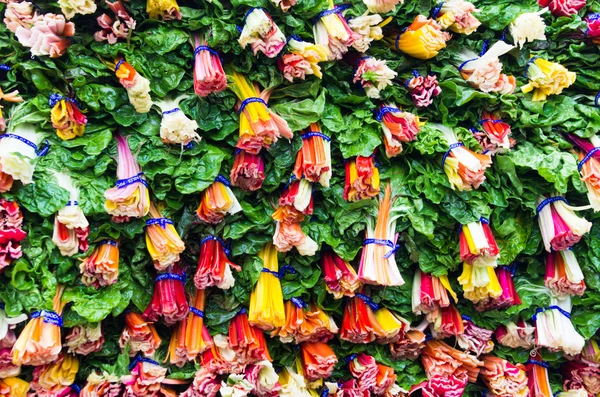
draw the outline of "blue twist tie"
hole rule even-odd
[[[0,309],[3,310],[5,309],[5,304],[4,302],[0,302]]]
[[[195,146],[195,142],[194,141],[190,141],[189,143],[184,146],[184,148],[189,150],[190,149],[194,147]]]
[[[8,71],[11,70],[11,66],[4,64],[0,64],[0,70]]]
[[[458,67],[458,71],[461,72],[463,68],[464,68],[467,63],[474,61],[480,58],[472,58],[474,59],[470,59],[465,61]]]
[[[186,281],[186,277],[185,274],[181,275],[173,273],[162,273],[155,278],[155,283],[165,280],[176,280],[182,282],[184,285]]]
[[[512,264],[508,265],[503,265],[499,267],[502,268],[503,268],[510,272],[512,276],[515,276],[517,269],[517,262],[513,262]]]
[[[383,257],[384,259],[388,259],[390,257],[400,248],[400,244],[394,244],[394,242],[390,240],[378,239],[369,238],[364,240],[363,245],[375,244],[378,245],[384,245],[389,247],[393,249],[392,250],[386,253]]]
[[[568,204],[567,200],[563,197],[561,196],[555,196],[557,197],[553,197],[547,198],[540,203],[536,208],[536,217],[543,209],[543,208],[549,204],[554,203],[552,202],[562,201]]]
[[[425,340],[423,341],[427,342],[433,339],[432,335],[430,334],[426,334],[425,336]]]
[[[380,305],[374,302],[370,297],[360,293],[357,293],[354,295],[364,301],[367,305],[371,307],[373,311],[377,311],[380,309]]]
[[[464,147],[464,143],[460,142],[457,142],[449,145],[449,149],[444,155],[441,162],[442,167],[444,167],[445,163],[446,160],[452,150],[457,148],[460,147]]]
[[[111,245],[117,247],[117,242],[113,240],[105,239],[107,240],[102,240],[97,243],[97,245]]]
[[[231,253],[231,238],[227,244],[223,239],[222,239],[213,235],[210,235],[206,237],[201,241],[200,245],[202,245],[208,241],[213,240],[218,241],[222,246],[226,255],[229,256]]]
[[[290,301],[299,308],[304,309],[308,308],[308,304],[301,299],[296,297],[292,297],[291,299],[290,297]]]
[[[246,308],[241,308],[238,313],[239,314],[247,314],[248,312]]]
[[[480,53],[480,57],[481,57],[487,52],[489,44],[489,40],[487,39],[485,39],[483,43],[483,45],[482,49]]]
[[[78,201],[68,201],[67,206],[78,206]]]
[[[593,21],[600,20],[600,13],[594,13],[596,14],[591,14],[587,16],[587,18],[588,20]]]
[[[164,230],[166,228],[167,224],[173,225],[173,221],[167,218],[153,218],[146,220],[146,226],[157,225],[157,224],[161,226]]]
[[[241,114],[246,106],[251,103],[261,103],[266,107],[268,106],[266,102],[262,99],[257,97],[250,97],[241,102],[240,107],[238,111],[238,114]]]
[[[400,112],[401,111],[399,108],[395,107],[386,107],[388,106],[378,109],[375,115],[375,119],[378,121],[382,121],[383,116],[388,113]]]
[[[197,316],[201,318],[204,318],[204,311],[198,309],[194,307],[190,306],[189,308],[190,312]]]
[[[240,152],[241,154],[242,150],[238,148],[238,149],[235,150],[234,155],[235,155],[237,156]]]
[[[131,371],[139,362],[143,362],[152,364],[157,365],[159,366],[160,364],[156,361],[153,360],[149,358],[143,357],[138,354],[135,358],[133,362],[129,365],[129,370]]]
[[[532,315],[532,320],[535,321],[537,320],[537,314],[541,313],[548,310],[552,310],[554,309],[558,311],[563,315],[569,319],[570,319],[570,313],[556,305],[552,305],[545,308],[538,308],[533,316]]]
[[[141,183],[147,188],[148,188],[148,184],[147,183],[142,177],[145,173],[141,172],[140,173],[132,177],[127,179],[117,180],[115,186],[119,189],[126,187],[135,183]]]
[[[262,272],[271,274],[278,278],[278,279],[282,279],[285,275],[286,273],[295,274],[296,274],[296,270],[291,266],[289,265],[285,265],[277,272],[278,271],[273,271],[266,268],[262,268]]]
[[[217,56],[219,56],[218,52],[208,46],[204,45],[199,45],[201,46],[196,47],[194,51],[194,56],[195,56],[201,51],[207,51],[211,54]]]
[[[243,31],[242,27],[241,27],[237,25],[236,26],[237,31],[241,34]]]
[[[395,42],[395,46],[396,50],[399,50],[399,45],[398,45],[400,37],[401,37],[401,34],[398,34],[396,37]],[[403,32],[408,28],[406,28],[401,32]]]
[[[600,91],[599,91],[595,98],[594,102],[594,106],[598,108],[599,106],[600,108]]]
[[[329,142],[331,141],[331,138],[323,133],[319,131],[311,131],[301,135],[302,140],[307,139],[313,137],[320,137],[326,141]]]
[[[483,217],[480,217],[480,222],[485,224],[489,225],[489,220]]]
[[[55,93],[53,93],[49,95],[49,102],[48,102],[50,107],[53,108],[60,100],[65,99],[62,95]]]
[[[534,56],[527,62],[524,73],[524,77],[527,78],[528,78],[527,74],[530,66],[537,58],[538,60],[538,56]]]
[[[469,321],[472,322],[472,320],[470,316],[466,315],[463,315],[461,316],[463,320]]]
[[[349,365],[351,361],[353,361],[357,356],[357,354],[353,354],[345,358],[346,364]]]
[[[38,149],[37,145],[31,141],[25,138],[15,134],[10,133],[6,133],[1,135],[0,134],[0,139],[7,138],[11,138],[16,139],[24,143],[34,149],[35,153],[38,157],[41,157],[46,155],[49,149],[49,142],[46,138],[44,148],[40,149]]]
[[[508,32],[508,27],[505,27],[503,30],[503,31],[500,38],[501,41],[506,41],[506,36]]]
[[[297,179],[295,175],[291,174],[293,175],[290,177],[283,190],[285,191],[291,184],[291,183]]]
[[[228,187],[231,187],[231,183],[222,175],[220,174],[215,178],[215,182],[219,182],[223,184]]]
[[[595,147],[589,151],[586,155],[578,164],[578,171],[581,172],[581,170],[584,164],[591,159],[591,158],[594,154],[595,153],[600,150],[600,147]]]
[[[548,363],[543,361],[535,360],[527,360],[525,364],[532,364],[544,367],[544,368],[549,369],[550,367]]]
[[[114,72],[116,73],[121,66],[125,61],[125,59],[123,58],[120,60],[119,60],[115,67]]]
[[[433,8],[432,7],[431,14],[430,14],[432,19],[436,19],[441,10],[441,9],[443,6],[444,2],[443,2],[441,3],[440,3]]]
[[[72,384],[70,387],[72,391],[73,391],[78,395],[80,395],[81,391],[81,390],[80,386],[76,384]]]
[[[162,113],[163,116],[166,115],[174,113],[181,111],[182,110],[178,107],[174,108],[170,110],[164,111]]]
[[[329,391],[328,387],[325,386],[320,395],[320,397],[329,397]]]
[[[336,6],[332,9],[325,10],[318,14],[316,18],[313,21],[313,25],[317,23],[320,19],[326,16],[333,14],[338,14],[347,9],[351,7],[351,4],[343,4]]]
[[[487,122],[489,122],[494,123],[494,124],[503,122],[502,119],[483,119],[478,123],[481,125],[482,125]]]
[[[55,312],[46,310],[40,310],[42,311],[37,311],[31,314],[31,319],[42,318],[43,318],[43,322],[46,323],[61,327],[63,326],[63,322],[62,317]]]

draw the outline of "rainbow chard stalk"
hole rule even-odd
[[[187,117],[179,106],[180,102],[188,98],[185,94],[175,98],[169,98],[165,97],[163,100],[155,101],[154,104],[158,107],[162,117],[160,127],[160,137],[162,142],[166,144],[179,144],[183,147],[195,142],[199,142],[201,139],[197,133],[198,125],[196,121]]]
[[[425,77],[420,75],[418,71],[414,70],[412,72],[413,76],[407,79],[404,84],[405,88],[409,91],[414,105],[419,108],[427,107],[433,103],[433,99],[439,95],[442,91],[437,80],[437,76],[433,74],[429,74]]]
[[[570,71],[560,64],[551,62],[533,55],[529,61],[525,70],[525,74],[529,81],[527,85],[521,87],[521,91],[525,93],[533,92],[532,101],[545,101],[549,95],[558,95],[562,93],[563,89],[567,88],[575,82],[576,78],[576,73]]]
[[[120,39],[127,39],[136,27],[136,22],[128,13],[121,0],[117,0],[114,2],[110,2],[105,0],[105,2],[114,15],[114,20],[105,13],[96,18],[97,23],[101,29],[94,34],[95,41],[99,42],[106,41],[110,44],[115,44]]]
[[[141,314],[129,311],[125,313],[124,317],[125,321],[125,326],[118,343],[123,350],[128,342],[130,347],[129,355],[132,357],[136,355],[136,353],[140,352],[147,356],[152,356],[161,343],[161,339],[156,331],[154,325],[145,321]]]
[[[405,112],[401,110],[393,103],[382,103],[377,111],[375,115],[376,120],[380,121],[383,131],[386,154],[389,158],[396,156],[402,152],[402,142],[410,142],[415,140],[423,123],[419,122],[419,117],[411,113]]]
[[[566,250],[578,242],[592,228],[592,223],[583,218],[579,218],[574,211],[589,208],[587,207],[575,207],[569,206],[566,199],[560,195],[547,198],[538,196],[537,203],[536,213],[545,248],[547,252]]]
[[[17,339],[14,331],[17,325],[27,320],[27,314],[21,314],[15,317],[9,317],[0,305],[0,378],[4,379],[6,378],[19,376],[21,372],[21,365],[13,363],[11,351]]]
[[[498,343],[504,346],[515,348],[521,347],[528,350],[534,347],[534,336],[535,328],[520,318],[516,323],[509,321],[504,325],[500,325],[495,331],[495,336]]]
[[[461,348],[469,351],[475,353],[476,356],[489,353],[493,350],[494,346],[492,339],[494,332],[481,327],[476,326],[472,321],[470,317],[463,315],[464,333],[456,337],[458,343]]]
[[[469,35],[476,31],[481,24],[481,23],[472,13],[480,11],[470,2],[463,0],[448,0],[435,7],[436,16],[434,16],[443,29],[448,29],[456,33]]]
[[[227,89],[227,78],[222,66],[221,59],[218,53],[213,49],[208,46],[207,35],[195,33],[192,36],[193,40],[192,44],[194,49],[194,90],[197,95],[201,97],[206,97],[212,93],[217,93]]]
[[[482,358],[483,366],[480,372],[480,376],[484,383],[488,388],[491,394],[498,397],[505,396],[526,397],[528,394],[528,379],[525,371],[525,367],[521,364],[514,365],[507,361],[497,357],[487,355]]]
[[[577,260],[574,254],[571,250],[564,250],[562,251],[554,251],[546,254],[546,269],[544,282],[546,287],[550,289],[554,294],[559,296],[564,295],[577,295],[581,296],[585,292],[586,286],[584,280],[584,276]]]
[[[380,191],[380,178],[379,171],[376,165],[374,155],[367,157],[358,156],[354,158],[345,160],[345,183],[343,195],[344,200],[354,202],[369,198],[376,197]]]
[[[414,328],[407,329],[405,333],[400,333],[400,338],[395,342],[390,344],[390,352],[392,357],[396,359],[408,359],[413,360],[419,357],[425,346],[426,336],[423,331],[427,326],[429,322],[425,321],[422,324]]]
[[[442,133],[443,138],[447,141],[449,148],[442,158],[442,166],[449,180],[452,190],[457,189],[461,191],[469,191],[478,188],[485,180],[485,170],[492,164],[492,160],[490,156],[486,154],[478,154],[465,147],[463,143],[458,141],[456,134],[451,128],[438,124],[433,125]]]
[[[22,256],[22,251],[20,243],[24,240],[27,234],[23,229],[23,216],[19,205],[15,202],[8,201],[0,197],[0,271],[10,265],[12,261]]]
[[[327,291],[334,296],[335,299],[340,299],[345,296],[352,297],[354,296],[356,291],[361,287],[361,283],[353,267],[346,261],[341,258],[333,251],[324,251],[321,256],[321,267]]]
[[[14,180],[20,180],[24,186],[33,182],[33,174],[35,169],[36,157],[43,156],[47,153],[49,147],[47,140],[44,148],[38,147],[43,139],[41,134],[37,133],[33,124],[22,123],[11,127],[8,132],[0,135],[0,193],[7,193],[12,187]]]
[[[68,174],[56,173],[55,175],[58,185],[69,192],[69,200],[66,206],[62,207],[55,216],[52,241],[59,249],[62,256],[72,256],[76,254],[80,251],[85,252],[88,248],[89,223],[78,203],[79,199],[79,189]]]
[[[353,44],[358,36],[352,31],[342,13],[351,6],[345,5],[334,6],[333,0],[328,0],[329,6],[328,10],[322,11],[315,19],[313,27],[313,31],[315,39],[315,43],[326,47],[328,50],[327,60],[330,61],[342,59],[343,55],[348,52],[349,47]]]
[[[391,186],[388,184],[385,189],[384,197],[379,201],[379,210],[376,222],[371,216],[367,220],[367,225],[358,275],[360,280],[364,283],[385,286],[399,286],[405,284],[397,265],[395,258],[395,252],[398,248],[397,241],[398,235],[395,230],[396,222],[400,215],[394,215],[393,200],[391,197]]]
[[[121,134],[117,133],[115,137],[117,141],[117,150],[118,154],[117,169],[117,181],[114,187],[107,190],[104,195],[106,201],[104,205],[106,212],[113,216],[113,221],[118,222],[125,222],[132,218],[140,218],[146,216],[150,209],[150,202],[148,186],[141,168],[131,152],[127,140]]]
[[[150,94],[150,84],[149,80],[142,76],[127,62],[124,57],[116,57],[113,63],[107,63],[113,70],[120,83],[127,91],[130,102],[138,113],[145,113],[149,112],[153,104]]]
[[[65,345],[68,349],[68,353],[80,354],[85,356],[92,353],[100,351],[103,346],[105,341],[103,332],[101,322],[95,323],[97,324],[78,325],[72,328],[70,332],[66,336],[65,341]]]
[[[593,339],[588,339],[586,343],[582,352],[582,360],[598,364],[600,364],[600,347],[597,341]]]
[[[146,7],[146,11],[150,19],[160,19],[164,21],[176,20],[180,20],[182,16],[181,12],[176,0],[147,0]]]
[[[491,112],[483,110],[482,115],[482,119],[479,123],[482,129],[482,131],[472,128],[471,131],[482,147],[484,154],[494,155],[500,153],[504,153],[510,150],[515,143],[514,139],[510,138],[511,128],[509,124],[505,122],[497,115]]]
[[[122,386],[119,377],[105,372],[101,374],[97,372],[91,372],[88,376],[85,386],[81,390],[80,397],[117,397],[121,395],[122,391]]]
[[[27,397],[30,390],[30,383],[23,380],[19,378],[13,377],[7,377],[0,380],[0,390],[4,393],[8,394],[2,394],[2,397]]]
[[[384,40],[393,48],[409,55],[415,58],[426,60],[435,57],[440,51],[446,47],[446,43],[452,36],[448,33],[443,31],[441,26],[434,20],[422,15],[418,15],[412,23],[405,29],[401,31],[397,31],[390,29]]]
[[[119,252],[118,243],[113,240],[103,240],[98,242],[91,255],[84,260],[80,265],[80,272],[82,275],[82,280],[83,284],[97,288],[112,285],[117,281],[119,268]]]
[[[297,155],[294,170],[294,176],[298,179],[304,178],[313,183],[319,183],[324,187],[328,188],[330,179],[332,174],[331,157],[331,138],[322,133],[318,123],[312,123],[301,136],[302,140],[302,147]]]
[[[463,389],[467,382],[475,383],[483,363],[474,356],[459,350],[455,349],[444,342],[437,340],[431,340],[426,343],[425,348],[420,358],[426,373],[429,379],[433,380],[437,378],[438,381],[443,379],[450,380],[453,376],[462,383]],[[446,396],[449,394],[430,394],[435,396],[439,395]],[[457,392],[456,396],[461,396],[462,392]],[[447,388],[444,392],[450,392]],[[455,382],[448,382],[451,384]]]
[[[300,353],[302,361],[302,366],[305,377],[310,383],[321,379],[329,378],[333,372],[334,368],[338,361],[337,357],[331,347],[325,343],[319,342],[315,342],[311,343],[302,343],[300,346]]]
[[[61,330],[63,323],[61,315],[67,302],[62,302],[62,297],[65,287],[59,284],[57,287],[52,310],[42,310],[32,313],[30,321],[21,332],[12,349],[12,360],[15,365],[28,365],[39,366],[53,363],[58,359],[62,349],[61,336]]]
[[[404,3],[404,0],[363,0],[363,2],[367,7],[368,11],[372,13],[387,13],[391,11],[395,11],[396,5]]]
[[[437,277],[431,274],[422,272],[420,269],[415,272],[412,290],[412,312],[418,315],[425,314],[427,321],[432,322],[440,316],[440,309],[450,306],[451,302],[448,295],[449,292],[456,304],[458,300],[456,293],[453,290],[448,279],[447,275]]]
[[[159,363],[149,358],[143,357],[138,355],[129,366],[130,374],[121,377],[120,381],[124,386],[125,392],[124,396],[136,397],[153,396],[162,396],[169,397],[175,395],[169,389],[165,389],[161,384],[165,379],[167,373],[167,369],[160,366]]]
[[[273,89],[268,89],[261,92],[257,84],[252,84],[246,76],[234,71],[228,78],[230,81],[229,89],[235,94],[239,102],[236,106],[240,120],[239,137],[236,147],[253,154],[258,154],[262,148],[269,149],[272,143],[275,143],[281,136],[290,139],[294,136],[286,121],[267,107],[268,100]]]
[[[502,291],[498,297],[494,298],[489,295],[475,304],[475,308],[479,311],[484,311],[496,309],[504,309],[512,306],[521,304],[520,298],[515,288],[512,275],[513,276],[516,269],[516,264],[514,264],[509,267],[505,266],[497,267],[495,270],[495,274]]]
[[[354,33],[355,40],[352,46],[354,49],[361,53],[367,52],[371,44],[375,40],[380,40],[383,38],[382,27],[391,22],[392,18],[388,18],[385,20],[378,14],[369,15],[368,11],[363,14],[363,15],[353,18],[348,21],[348,25]]]
[[[294,367],[289,366],[282,369],[279,373],[279,383],[281,386],[280,397],[316,397],[317,395],[315,391],[309,388],[308,380],[305,377],[301,361],[296,359]]]
[[[229,289],[236,283],[231,270],[231,267],[240,272],[241,268],[227,258],[231,250],[222,239],[214,236],[208,236],[202,240],[198,264],[196,273],[194,277],[194,284],[198,290],[202,290],[208,287],[215,286],[221,289]]]
[[[333,338],[338,331],[338,328],[333,319],[314,303],[307,303],[296,297],[294,297],[285,303],[285,324],[280,328],[274,331],[271,336],[279,336],[282,343],[289,343],[294,342],[297,344],[304,342],[326,342]]]
[[[6,121],[3,115],[2,111],[3,107],[1,104],[2,101],[16,103],[23,102],[23,98],[19,97],[19,91],[15,90],[9,93],[4,93],[0,87],[0,132],[4,132],[6,128]]]
[[[54,362],[44,365],[36,367],[33,373],[33,379],[30,385],[34,395],[46,395],[50,396],[54,395],[71,397],[77,395],[71,387],[75,381],[76,376],[79,369],[79,361],[75,355],[69,354],[61,354]]]
[[[179,261],[180,255],[184,250],[185,246],[172,222],[169,218],[164,218],[160,212],[152,202],[150,205],[150,219],[146,220],[145,234],[146,246],[149,253],[154,263],[154,266],[157,271],[164,271],[170,266]]]
[[[186,362],[194,360],[200,355],[209,349],[213,347],[214,343],[210,334],[204,323],[205,294],[205,290],[196,290],[195,294],[192,300],[188,315],[178,324],[172,334],[169,346],[169,356],[170,363],[182,367]]]
[[[255,191],[261,189],[265,176],[265,165],[264,158],[259,154],[253,154],[238,148],[235,153],[234,163],[230,175],[231,182],[233,186],[236,186],[245,191]]]
[[[287,268],[279,268],[277,256],[277,251],[273,244],[267,243],[261,250],[258,255],[264,264],[255,287],[251,293],[250,298],[250,306],[248,318],[251,324],[265,330],[271,330],[285,325],[285,312],[281,284],[280,280],[286,272]]]
[[[266,340],[262,330],[256,326],[251,325],[248,314],[244,310],[237,314],[230,323],[229,330],[229,346],[236,355],[235,360],[242,364],[249,364],[261,361],[272,361],[266,344]],[[217,342],[215,337],[215,344]]]
[[[529,394],[532,397],[553,397],[552,389],[549,381],[548,372],[549,364],[544,361],[540,353],[534,350],[530,353],[531,358],[525,364],[528,382]]]
[[[538,0],[538,4],[542,7],[547,7],[553,15],[557,17],[564,16],[568,17],[574,14],[577,14],[579,10],[586,6],[587,0]]]
[[[162,317],[166,325],[170,326],[180,321],[188,315],[189,309],[184,287],[186,279],[183,267],[179,264],[175,264],[169,272],[160,274],[156,277],[153,297],[146,310],[142,313],[142,317],[149,322],[156,322]]]
[[[567,361],[561,366],[561,372],[563,379],[563,385],[566,390],[570,390],[571,394],[564,393],[559,396],[562,397],[582,397],[597,396],[600,391],[599,380],[600,382],[600,368],[595,364],[576,359]],[[575,391],[584,392],[581,394],[574,394]]]
[[[60,7],[62,12],[67,19],[71,19],[77,14],[83,15],[87,15],[95,13],[97,9],[96,3],[92,0],[85,0],[81,1],[73,0],[59,0],[58,4]]]
[[[198,218],[206,223],[215,224],[222,222],[226,214],[234,215],[242,210],[241,206],[230,187],[230,183],[223,175],[218,175],[214,182],[202,192],[200,203],[196,211]]]
[[[370,297],[361,293],[357,293],[355,297],[350,298],[346,305],[339,335],[340,339],[353,343],[360,343],[364,344],[374,342],[377,338],[386,338],[386,332],[379,322],[374,312],[379,310],[380,306],[372,301]]]
[[[203,367],[202,367],[195,373],[193,382],[187,390],[181,394],[181,397],[216,397],[221,387],[221,383],[217,378],[217,374],[214,373]]]
[[[450,303],[448,307],[441,308],[438,315],[430,325],[431,332],[434,338],[442,339],[460,335],[464,333],[464,326],[462,318],[458,310],[454,304]]]
[[[87,118],[85,116],[80,110],[77,101],[71,97],[65,97],[59,94],[54,93],[49,96],[49,105],[51,109],[51,119],[52,125],[56,130],[57,136],[63,140],[69,140],[83,136],[87,122]]]
[[[358,83],[364,90],[367,97],[376,99],[380,98],[380,91],[393,84],[392,81],[397,75],[397,73],[388,67],[385,60],[381,60],[368,56],[362,56],[359,54],[359,59],[352,63],[350,63],[355,65],[355,70],[353,79],[353,83]],[[347,58],[351,58],[350,54]]]
[[[383,331],[382,335],[377,338],[377,343],[385,345],[396,342],[402,338],[405,333],[410,327],[410,322],[397,314],[384,307],[381,307],[374,312],[376,319]]]
[[[581,353],[585,343],[584,339],[575,329],[570,319],[570,315],[572,307],[571,298],[569,295],[562,297],[554,297],[549,290],[544,289],[546,294],[550,296],[550,306],[543,308],[538,308],[533,318],[535,324],[536,346],[546,347],[552,351],[563,351],[567,354],[574,355]]]
[[[277,66],[287,80],[291,82],[295,79],[305,80],[307,75],[313,75],[318,78],[322,78],[322,74],[321,69],[318,63],[327,60],[328,54],[328,50],[324,45],[310,43],[303,40],[297,36],[292,35],[285,48],[287,52],[278,58],[277,62]]]
[[[537,40],[546,40],[545,32],[546,26],[543,18],[541,15],[548,11],[547,9],[543,9],[537,12],[522,13],[514,20],[513,20],[509,26],[509,31],[515,44],[522,48],[525,43]]]
[[[600,45],[600,17],[597,13],[595,14],[591,14],[586,17],[585,21],[587,24],[587,38],[588,36],[595,45]]]
[[[238,42],[243,49],[250,45],[255,56],[257,55],[259,51],[269,58],[273,58],[277,56],[286,44],[286,38],[267,12],[261,8],[251,8],[246,14],[243,29],[238,40]]]
[[[579,160],[578,168],[581,174],[581,180],[586,184],[588,199],[594,211],[596,212],[600,211],[600,138],[597,136],[593,136],[588,139],[581,138],[573,134],[568,134],[569,139],[575,144],[575,151]],[[600,24],[600,16],[598,20]]]
[[[502,73],[502,64],[498,58],[507,53],[515,47],[502,41],[498,41],[488,50],[479,56],[474,52],[468,49],[464,49],[459,53],[460,63],[456,65],[461,75],[471,86],[484,92],[496,92],[500,94],[509,94],[515,91],[516,85],[516,79],[512,76],[508,76]]]

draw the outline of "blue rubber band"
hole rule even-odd
[[[11,66],[4,64],[0,64],[0,70],[8,71],[12,69]]]
[[[337,14],[351,7],[351,4],[344,4],[336,6],[332,9],[325,10],[318,14],[316,18],[313,21],[313,25],[317,23],[320,19],[326,16],[333,14]]]
[[[145,173],[141,172],[140,173],[130,178],[121,180],[117,180],[115,186],[119,189],[126,187],[135,183],[141,183],[147,188],[148,188],[148,184],[147,183],[142,177]]]
[[[189,308],[190,312],[197,316],[201,318],[204,318],[204,311],[198,309],[194,307],[190,306]]]
[[[458,67],[458,71],[461,72],[465,65],[468,63],[476,60],[480,58],[472,58],[474,59],[470,59],[465,61]]]
[[[213,55],[218,56],[219,56],[218,52],[208,46],[204,45],[199,45],[201,46],[196,47],[194,51],[194,56],[195,56],[201,51],[207,51]]]
[[[97,243],[97,245],[109,245],[117,247],[117,242],[113,240],[105,239],[107,240],[102,240]]]
[[[442,8],[444,4],[444,2],[442,2],[434,7],[431,11],[431,17],[432,19],[436,19]]]
[[[67,206],[78,206],[78,201],[68,201]]]
[[[380,305],[374,302],[370,297],[360,293],[357,293],[356,292],[355,297],[357,297],[363,301],[374,311],[378,311],[380,309]]]
[[[384,259],[388,259],[390,257],[400,248],[400,244],[394,244],[394,242],[390,240],[378,239],[369,238],[364,240],[363,245],[375,244],[380,245],[384,245],[388,247],[392,248],[392,250],[386,253],[383,257]]]
[[[506,36],[508,32],[508,27],[505,27],[503,30],[503,31],[500,38],[501,41],[506,41]]]
[[[158,275],[155,279],[155,283],[166,280],[174,280],[179,281],[185,284],[186,280],[186,278],[185,274],[181,275],[173,273],[163,273]]]
[[[480,217],[480,222],[485,224],[489,225],[489,220],[483,217]]]
[[[569,319],[570,319],[570,313],[556,305],[552,305],[545,308],[538,308],[535,313],[532,317],[532,320],[535,321],[537,320],[537,314],[541,313],[548,310],[554,310],[554,309],[558,311],[563,315]]]
[[[143,362],[152,364],[157,365],[159,366],[160,364],[156,361],[153,360],[149,358],[143,357],[138,354],[135,358],[133,362],[129,365],[129,370],[131,371],[139,362]]]
[[[31,319],[42,318],[44,323],[51,324],[59,327],[63,327],[63,321],[61,316],[55,312],[46,310],[42,310],[40,311],[36,311],[31,314]]]
[[[320,397],[329,397],[329,388],[326,386],[325,386],[320,395]]]
[[[266,102],[262,99],[257,97],[250,97],[241,102],[240,107],[238,111],[238,114],[241,114],[246,106],[251,103],[261,103],[266,107],[268,106]]]
[[[396,107],[386,106],[379,109],[378,110],[375,115],[375,119],[378,121],[382,120],[384,115],[388,113],[402,112],[401,111],[398,107]]]
[[[290,297],[290,301],[299,308],[302,309],[306,309],[308,306],[308,304],[301,299],[296,297],[292,297],[291,299]]]
[[[311,131],[301,135],[302,140],[307,139],[313,137],[320,137],[324,139],[325,141],[330,142],[331,140],[331,138],[323,133],[319,131]]]
[[[530,66],[537,58],[538,60],[538,56],[534,56],[527,62],[524,73],[524,77],[527,78],[528,78],[527,74]]]
[[[562,201],[568,204],[567,200],[564,197],[560,196],[554,196],[556,197],[552,197],[544,199],[536,208],[536,217],[540,213],[543,208],[549,204],[554,203],[552,202]]]
[[[247,314],[248,312],[246,308],[241,308],[238,313],[239,314]]]
[[[462,315],[461,318],[464,320],[472,322],[472,318],[470,316],[466,315]]]
[[[599,106],[600,108],[600,91],[599,91],[594,100],[594,106],[598,108]]]
[[[219,174],[215,179],[215,182],[219,182],[223,184],[228,187],[231,187],[231,183],[223,175]]]
[[[452,150],[457,148],[460,147],[464,147],[464,143],[460,142],[457,142],[449,145],[449,149],[444,155],[441,162],[442,167],[444,167],[445,163],[446,160]]]
[[[291,176],[286,184],[283,189],[285,191],[291,184],[293,182],[297,179],[295,175],[291,174],[293,175]]]
[[[121,66],[125,61],[125,59],[123,58],[120,60],[119,60],[115,67],[114,72],[116,73]]]
[[[81,389],[79,385],[75,384],[72,384],[70,387],[72,391],[74,391],[78,396],[81,392]]]
[[[589,21],[593,21],[600,20],[600,13],[594,13],[596,14],[591,14],[587,16],[587,18]]]
[[[11,138],[16,139],[24,143],[34,149],[35,153],[38,157],[41,157],[46,155],[49,149],[49,142],[46,138],[45,143],[45,147],[39,150],[37,145],[31,141],[25,138],[15,134],[9,133],[5,133],[1,135],[0,134],[0,139],[7,138]]]
[[[0,310],[5,310],[5,304],[4,302],[0,302]]]
[[[528,360],[524,363],[527,365],[528,364],[532,364],[544,367],[544,368],[549,369],[550,367],[548,363],[543,361],[535,360]]]
[[[494,124],[503,122],[502,119],[483,119],[478,123],[481,125],[482,125],[487,122],[489,122],[494,123]]]
[[[295,274],[296,274],[296,270],[291,266],[289,265],[285,265],[278,271],[273,271],[266,268],[262,268],[262,272],[267,273],[273,275],[279,279],[282,279],[285,275],[286,273]]]
[[[578,171],[581,172],[581,170],[584,164],[591,159],[594,154],[595,153],[600,150],[600,147],[595,147],[589,151],[586,155],[578,164]]]
[[[512,264],[508,265],[503,265],[499,267],[505,269],[511,273],[511,276],[515,276],[517,269],[517,262],[513,262]]]
[[[163,116],[166,115],[174,113],[181,111],[182,110],[178,107],[174,108],[170,110],[164,111],[162,113]]]
[[[355,359],[358,355],[359,354],[353,354],[345,358],[346,364],[349,365],[349,363]]]
[[[228,257],[231,253],[231,240],[230,238],[228,243],[227,243],[222,239],[213,235],[210,235],[206,237],[201,241],[200,245],[202,245],[208,241],[213,240],[218,241],[224,249],[224,252]]]
[[[156,225],[160,225],[164,230],[166,228],[167,224],[173,225],[173,221],[171,219],[165,218],[152,218],[147,220],[146,221],[146,226]]]
[[[399,47],[399,41],[401,34],[398,34],[396,37],[395,42],[395,46],[396,50],[400,50]]]
[[[482,49],[480,53],[480,57],[481,57],[487,52],[489,44],[489,40],[487,39],[485,39],[483,43],[483,45]]]
[[[239,148],[235,150],[234,155],[236,156],[243,151],[241,150],[243,149],[239,149]]]

